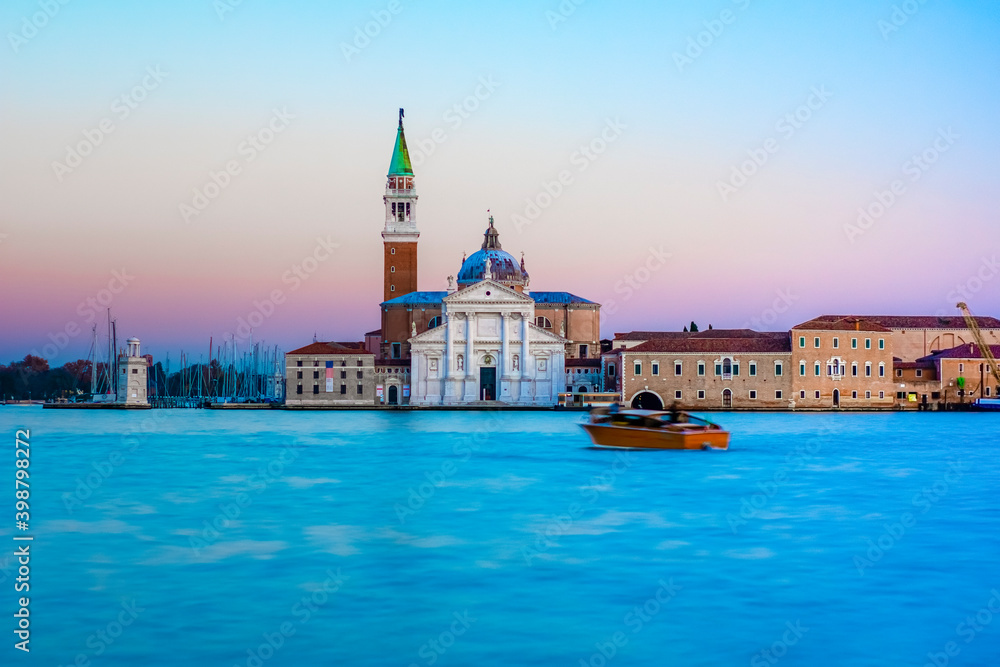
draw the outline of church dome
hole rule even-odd
[[[466,287],[486,279],[491,279],[507,286],[524,286],[528,280],[529,276],[524,267],[523,257],[520,263],[510,254],[503,250],[499,241],[499,237],[491,215],[489,226],[484,235],[485,238],[481,249],[464,260],[457,277],[459,287]],[[486,271],[489,264],[489,272]]]

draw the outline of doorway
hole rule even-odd
[[[398,405],[398,387],[394,385],[390,385],[388,389],[388,403],[391,405]]]
[[[840,407],[840,393],[839,389],[835,389],[833,393],[833,405],[836,409]]]
[[[654,410],[658,411],[663,409],[663,404],[658,395],[652,392],[644,391],[636,395],[631,402],[631,407],[635,409]]]
[[[732,408],[732,397],[733,395],[731,389],[725,389],[723,392],[723,407],[727,409]]]
[[[479,394],[481,400],[491,401],[496,399],[496,367],[480,367],[480,389]]]

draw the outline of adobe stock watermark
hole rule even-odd
[[[646,259],[616,282],[613,289],[615,294],[621,295],[620,299],[612,297],[604,300],[600,316],[602,327],[607,323],[607,319],[617,313],[620,306],[629,301],[651,280],[652,276],[663,268],[672,256],[661,244],[657,247],[649,246]]]
[[[875,225],[908,191],[907,181],[901,178],[894,180],[883,190],[876,190],[873,195],[873,200],[867,205],[858,209],[858,218],[854,224],[846,223],[843,228],[848,241],[852,244]],[[929,146],[919,153],[913,155],[901,165],[902,175],[908,178],[909,183],[916,183],[937,163],[941,156],[949,151],[960,137],[952,128],[939,128],[937,136]]]
[[[877,22],[877,26],[884,40],[888,42],[890,35],[897,32],[912,19],[929,0],[904,0],[902,3],[893,5],[892,10],[888,19],[881,19]]]
[[[535,222],[565,191],[571,185],[576,181],[572,169],[563,169],[551,180],[542,180],[540,191],[533,197],[527,197],[523,213],[513,213],[511,219],[518,233],[523,232],[524,228]],[[605,125],[598,135],[589,142],[581,145],[570,156],[569,161],[571,166],[575,167],[577,173],[583,173],[606,152],[609,146],[617,141],[628,126],[622,123],[618,117],[606,119]]]
[[[445,111],[442,117],[443,122],[450,128],[452,132],[457,131],[472,114],[480,108],[481,103],[489,99],[501,84],[494,80],[493,76],[480,76],[477,86],[471,94]],[[421,166],[427,158],[433,154],[440,145],[445,143],[449,138],[448,129],[440,126],[431,131],[428,137],[409,142],[408,147],[412,163],[416,167]]]
[[[479,451],[492,434],[497,432],[501,423],[499,412],[489,412],[487,419],[481,422],[476,431],[461,441],[454,444],[452,448],[452,456],[444,460],[435,469],[424,472],[425,481],[409,487],[405,502],[396,502],[393,507],[397,520],[404,525],[407,518],[421,510],[425,505],[447,481],[456,475],[462,466],[470,460],[474,454]]]
[[[952,305],[960,301],[970,301],[972,297],[981,291],[986,284],[1000,274],[1000,264],[995,253],[989,258],[984,256],[977,270],[962,284],[957,284],[954,289],[947,295],[948,303]]]
[[[316,244],[311,252],[284,272],[281,277],[282,284],[287,285],[289,293],[297,290],[313,275],[318,271],[320,266],[331,258],[336,250],[340,248],[340,244],[334,242],[328,234],[326,238],[317,237]],[[288,295],[282,288],[275,288],[266,297],[252,300],[252,308],[247,315],[238,317],[233,332],[227,333],[227,337],[240,342],[250,339],[252,335],[252,330],[261,326],[277,311],[279,306],[286,302]]]
[[[727,8],[721,11],[717,17],[703,22],[704,29],[688,39],[686,48],[681,52],[673,51],[673,59],[679,73],[683,73],[685,68],[691,65],[705,53],[721,36],[727,27],[735,23],[739,15],[731,9]],[[732,0],[733,4],[741,11],[745,11],[751,4],[751,0]]]
[[[916,526],[919,517],[912,512],[902,512],[897,522],[883,525],[883,532],[874,540],[869,537],[865,537],[868,547],[864,554],[853,556],[853,562],[860,576],[864,576],[865,570],[879,562],[905,535],[908,530]],[[926,513],[949,493],[953,485],[960,481],[966,472],[971,469],[960,460],[949,462],[947,470],[942,478],[931,486],[922,488],[911,500],[911,504],[921,515]]]
[[[990,591],[991,595],[984,606],[975,613],[968,616],[956,626],[955,632],[963,641],[967,646],[983,631],[992,623],[995,615],[1000,614],[1000,592],[995,588]],[[957,657],[961,652],[961,647],[957,641],[947,641],[941,651],[927,653],[928,660],[923,667],[947,667],[950,663],[952,658]]]
[[[605,489],[612,488],[619,477],[627,472],[633,463],[631,452],[624,451],[617,453],[612,463],[603,474],[591,478],[588,485],[579,490],[585,503],[575,502],[570,504],[564,513],[550,517],[544,528],[537,530],[534,542],[521,547],[522,557],[529,566],[533,566],[533,560],[559,543],[554,539],[565,535],[586,510],[597,502]]]
[[[421,645],[417,652],[419,657],[423,659],[428,667],[435,664],[469,629],[478,619],[470,617],[468,609],[461,613],[453,612],[453,620],[448,627],[437,636]],[[409,667],[420,667],[420,663],[411,663]]]
[[[738,533],[740,528],[746,525],[762,511],[777,494],[781,488],[789,479],[789,474],[802,469],[812,461],[822,448],[818,442],[813,442],[807,445],[799,445],[790,453],[786,456],[783,465],[777,469],[769,480],[758,482],[756,486],[760,490],[749,497],[742,497],[738,514],[729,513],[726,517],[727,522],[734,535]]]
[[[118,447],[112,450],[105,456],[91,462],[90,468],[75,478],[76,485],[72,492],[63,492],[60,496],[66,511],[71,514],[79,507],[83,506],[126,461],[133,454],[145,443],[149,435],[156,432],[167,419],[165,410],[152,410],[145,413],[140,421],[131,422],[121,436]]]
[[[75,319],[68,321],[60,330],[48,333],[49,343],[44,344],[40,351],[36,347],[31,350],[32,355],[44,358],[51,362],[56,359],[83,330],[83,328],[96,322],[99,312],[102,312],[114,302],[115,297],[122,293],[136,277],[123,268],[119,270],[112,270],[111,277],[105,286],[79,303],[75,312],[83,319],[82,323]]]
[[[184,223],[190,223],[193,218],[198,216],[232,184],[234,178],[242,173],[245,166],[250,164],[282,133],[287,129],[296,116],[288,112],[286,108],[272,110],[272,117],[256,133],[249,135],[237,147],[236,152],[238,157],[228,160],[220,171],[209,170],[208,181],[201,188],[195,187],[190,204],[183,202],[179,204],[179,213]]]
[[[546,10],[545,17],[549,24],[552,31],[555,31],[559,25],[566,22],[576,11],[578,7],[584,4],[587,0],[562,0],[555,10]]]
[[[232,13],[242,4],[244,0],[213,0],[213,7],[221,23],[224,22],[227,15]]]
[[[124,122],[154,90],[158,88],[169,73],[165,72],[158,65],[147,67],[145,76],[127,92],[115,98],[110,105],[111,115],[100,120],[95,128],[86,128],[82,131],[83,139],[72,145],[66,145],[66,152],[63,161],[53,161],[51,166],[57,181],[61,183],[66,177],[83,164],[84,160],[96,150],[117,128],[116,122]]]
[[[346,60],[349,64],[352,58],[358,55],[372,43],[393,21],[395,16],[401,13],[404,8],[400,0],[390,0],[384,9],[371,12],[372,20],[367,22],[362,26],[356,26],[353,39],[350,43],[341,41],[340,48]]]
[[[793,623],[789,621],[785,625],[786,629],[779,640],[774,641],[768,648],[763,649],[754,655],[750,661],[750,667],[769,667],[776,664],[788,654],[790,648],[797,645],[809,628],[803,627],[799,619]]]
[[[291,619],[282,621],[274,631],[261,633],[261,637],[263,641],[255,647],[246,650],[247,656],[243,663],[243,667],[261,667],[276,654],[297,631],[299,627],[304,625],[329,602],[332,595],[340,590],[349,577],[342,575],[340,568],[335,571],[326,569],[326,580],[308,595],[302,596],[290,609]],[[240,667],[238,663],[235,667]]]
[[[141,613],[147,610],[143,607],[139,607],[135,599],[121,601],[121,609],[113,620],[87,637],[85,644],[89,651],[77,653],[72,662],[73,665],[90,665],[91,657],[98,658],[105,654],[109,649],[124,633],[126,629],[133,625]]]
[[[833,95],[824,85],[812,88],[804,103],[792,111],[785,114],[776,121],[774,128],[778,135],[767,138],[760,147],[747,150],[748,159],[733,167],[727,181],[717,181],[716,188],[723,202],[728,202],[729,198],[747,184],[770,160],[781,149],[781,142],[789,140],[813,118],[814,114],[823,108]]]
[[[7,33],[8,42],[16,55],[21,48],[38,35],[50,22],[71,0],[39,0],[38,4],[40,11],[34,12],[30,17],[26,16],[22,17],[20,28],[17,33],[11,31]]]
[[[622,622],[633,635],[640,633],[683,588],[671,578],[667,580],[661,579],[657,581],[658,587],[651,597],[641,604],[635,606],[623,616]],[[618,654],[619,650],[629,643],[629,635],[620,630],[615,632],[606,641],[598,641],[594,644],[596,651],[587,658],[580,658],[579,667],[603,667]]]
[[[766,327],[773,325],[779,318],[779,316],[789,311],[792,305],[799,300],[799,296],[794,293],[790,287],[785,289],[776,291],[776,295],[770,307],[764,309],[758,317],[753,317],[741,327],[745,329],[751,329],[757,331],[762,331]]]
[[[219,512],[210,520],[205,520],[200,536],[189,536],[189,543],[196,557],[201,556],[204,551],[219,540],[222,532],[229,527],[232,521],[238,520],[245,510],[253,504],[254,499],[274,484],[284,474],[286,466],[291,465],[299,457],[299,452],[290,447],[285,447],[280,454],[265,465],[260,466],[255,473],[247,479],[246,487],[238,491],[229,502],[218,505]]]

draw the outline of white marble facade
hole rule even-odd
[[[491,280],[483,281],[449,295],[442,300],[442,325],[411,338],[411,405],[460,405],[492,400],[515,405],[551,406],[556,404],[565,378],[565,338],[540,328],[534,324],[534,302],[530,297]]]

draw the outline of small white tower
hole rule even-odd
[[[127,340],[127,348],[124,354],[119,355],[118,364],[119,377],[118,382],[117,403],[132,405],[148,405],[147,392],[147,379],[148,367],[147,360],[140,355],[140,340],[134,337]]]

